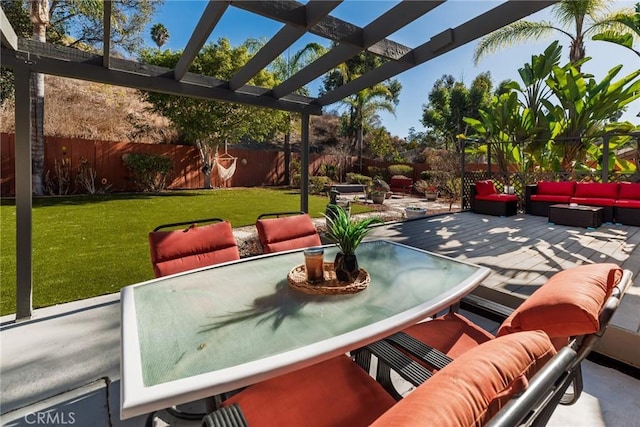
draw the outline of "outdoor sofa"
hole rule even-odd
[[[566,181],[562,182],[542,181],[534,185],[526,186],[525,191],[525,212],[532,215],[545,216],[549,215],[549,206],[556,204],[566,204],[575,203],[581,205],[603,207],[603,222],[615,222],[628,225],[640,226],[640,183],[623,182],[619,183],[601,183]]]
[[[389,186],[392,192],[396,193],[409,194],[411,193],[413,184],[413,180],[411,178],[403,177],[392,177],[390,180]]]
[[[500,216],[511,216],[517,214],[518,196],[511,194],[503,194],[498,192],[492,180],[485,180],[483,181],[478,181],[470,187],[471,199],[470,198],[472,212],[480,214]]]

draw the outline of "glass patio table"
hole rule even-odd
[[[292,251],[255,257],[169,276],[126,287],[121,290],[122,321],[121,326],[121,415],[123,419],[232,390],[320,362],[370,343],[396,332],[453,304],[476,287],[489,273],[489,269],[382,239],[362,242],[357,251],[359,265],[369,273],[371,280],[367,288],[355,294],[341,295],[309,295],[289,287],[287,277],[290,270],[304,261],[302,251]],[[325,261],[332,261],[337,251],[336,246],[325,246]]]

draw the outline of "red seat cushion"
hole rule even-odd
[[[534,375],[556,354],[547,335],[540,331],[532,331],[513,334],[489,341],[465,353],[441,370],[376,420],[372,425],[376,427],[389,426],[415,427],[432,426],[444,427],[477,426],[485,425],[514,395],[526,388],[528,379]]]
[[[498,193],[494,193],[496,194],[480,195],[476,195],[475,199],[478,200],[490,201],[503,202],[514,201],[518,202],[518,196],[514,195]]]
[[[457,313],[447,313],[447,314],[432,320],[419,323],[404,330],[404,332],[412,336],[418,340],[446,354],[450,357],[455,359],[467,351],[481,344],[494,338],[494,336]],[[431,365],[425,367],[432,369]]]
[[[542,195],[531,195],[530,199],[533,201],[541,202],[564,203],[568,204],[571,197],[572,196],[562,195],[548,195],[544,194]]]
[[[198,227],[194,225],[185,230],[149,232],[149,240],[151,256],[155,277],[160,277],[202,267],[240,259],[239,253],[230,223],[226,221]]]
[[[619,184],[619,190],[618,199],[636,200],[640,200],[640,183],[623,182]]]
[[[537,195],[550,195],[569,196],[573,195],[576,183],[573,181],[560,182],[540,181],[537,185]]]
[[[615,202],[615,199],[604,198],[586,197],[571,197],[570,200],[571,203],[575,203],[583,205],[596,206],[614,206]]]
[[[618,193],[619,183],[584,183],[580,182],[576,184],[574,197],[579,198],[615,199],[618,199]]]
[[[562,271],[557,273],[538,289],[511,314],[503,323],[498,331],[497,336],[528,330],[543,330],[552,338],[564,338],[598,332],[600,327],[599,320],[599,314],[603,307],[614,286],[621,280],[623,271],[616,265],[611,263],[601,263],[580,266]]]
[[[395,400],[367,373],[347,357],[343,355],[307,368],[262,382],[251,386],[225,401],[223,405],[238,403],[250,426],[272,427],[293,426],[317,427],[336,426],[367,426],[395,404]]]
[[[485,180],[483,181],[476,181],[475,185],[476,193],[477,196],[483,196],[491,194],[495,194],[498,192],[497,191],[492,180]]]
[[[321,245],[321,241],[318,233],[309,215],[306,214],[292,216],[279,218],[261,219],[256,222],[256,226],[261,244],[265,253],[271,253],[308,247]]]
[[[640,209],[640,200],[616,200],[615,204],[614,205],[618,207],[625,208],[633,208]],[[640,215],[640,212],[637,214]]]

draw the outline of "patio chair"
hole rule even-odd
[[[580,266],[557,273],[508,316],[498,330],[497,337],[528,330],[543,330],[559,350],[571,343],[579,355],[570,373],[574,391],[565,395],[560,403],[569,405],[575,403],[582,391],[582,378],[580,363],[589,353],[602,335],[631,282],[631,272],[622,270],[615,264],[605,263]],[[400,348],[425,367],[433,371],[443,369],[447,364],[481,344],[496,338],[492,335],[460,314],[453,311],[432,320],[419,323],[386,339]],[[474,301],[483,305],[482,310],[499,316],[509,310],[494,303],[488,305],[486,300],[474,298],[463,301],[463,305],[471,309]],[[389,366],[383,363],[378,365],[378,380],[393,394],[393,387],[389,374]]]
[[[159,277],[239,259],[239,253],[230,223],[219,218],[197,220],[160,225],[148,234],[151,257],[155,277]],[[161,230],[189,226],[178,230],[165,231]],[[204,223],[212,223],[205,225],[199,225]]]
[[[332,359],[250,386],[223,402],[223,407],[206,416],[203,421],[203,426],[211,427],[216,426],[303,426],[307,427],[346,426],[354,427],[367,426],[397,402],[365,371],[344,354]]]
[[[517,214],[517,209],[518,197],[515,195],[498,193],[492,180],[487,180],[483,181],[477,181],[474,185],[470,187],[471,198],[470,199],[472,212],[480,214],[499,216],[512,216]]]
[[[281,213],[268,213],[260,215],[256,222],[259,239],[262,245],[264,253],[271,253],[303,248],[313,246],[320,246],[321,242],[319,234],[309,215],[303,212],[283,212]]]
[[[421,384],[405,398],[396,403],[366,373],[344,356],[251,386],[223,403],[223,407],[205,417],[202,424],[207,427],[242,426],[357,426],[361,425],[406,427],[430,425],[441,426],[484,425],[488,422],[507,420],[516,426],[525,417],[529,421],[537,421],[537,417],[552,411],[558,403],[551,398],[561,391],[555,384],[561,384],[577,353],[567,346],[558,354],[547,335],[541,331],[525,331],[504,336],[475,347]],[[505,416],[503,407],[510,409]],[[406,366],[404,361],[399,361],[401,366]],[[525,409],[524,417],[518,418]]]

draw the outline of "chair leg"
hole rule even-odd
[[[562,397],[559,403],[563,405],[571,405],[575,403],[579,398],[583,390],[583,379],[581,367],[581,364],[574,369],[572,376],[573,376],[571,382],[573,390],[572,392],[565,392]]]

